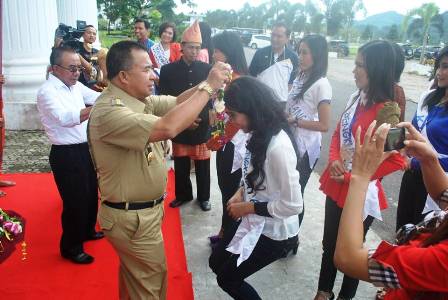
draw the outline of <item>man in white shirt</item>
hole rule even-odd
[[[99,94],[78,82],[82,69],[79,57],[73,49],[61,47],[53,49],[50,56],[51,72],[48,79],[40,88],[37,95],[37,106],[44,129],[52,145],[49,159],[54,178],[63,202],[62,223],[63,232],[60,242],[60,252],[63,257],[79,264],[88,264],[93,262],[93,257],[83,251],[83,241],[94,240],[104,237],[104,233],[95,231],[96,218],[98,206],[98,190],[96,174],[91,158],[87,142],[87,121],[91,108]]]

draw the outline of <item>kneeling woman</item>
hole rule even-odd
[[[298,150],[284,114],[272,90],[256,79],[243,76],[232,82],[225,94],[226,108],[231,119],[244,131],[250,133],[242,170],[242,186],[228,202],[227,209],[232,218],[241,219],[234,227],[224,232],[224,237],[212,253],[209,262],[211,268],[216,275],[219,286],[235,299],[261,299],[253,287],[244,280],[254,273],[285,255],[290,251],[296,251],[299,222],[297,216],[303,209],[303,203],[300,191],[299,174],[297,167]]]

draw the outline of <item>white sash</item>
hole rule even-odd
[[[422,96],[418,104],[416,113],[416,117],[418,129],[437,154],[439,159],[448,157],[448,155],[438,153],[434,148],[431,143],[427,135],[426,126],[428,119],[428,106],[423,106],[424,101],[428,94],[434,90],[429,91],[429,92]],[[440,211],[441,209],[431,196],[428,193],[425,205],[421,214],[425,214],[432,211]]]
[[[151,48],[151,50],[157,63],[158,67],[159,68],[160,68],[164,65],[169,63],[169,57],[168,59],[165,55],[165,51],[161,43],[155,43]]]
[[[284,59],[286,60],[279,61],[275,63],[271,66],[259,74],[257,77],[259,79],[264,83],[273,89],[281,102],[287,101],[288,93],[288,85],[291,74],[293,69],[293,65],[290,59]]]
[[[254,214],[247,214],[249,215],[243,216],[240,224],[233,238],[226,249],[229,252],[239,255],[237,262],[237,266],[249,258],[255,247],[263,231],[265,223],[265,217]],[[247,184],[246,175],[250,172],[251,166],[250,167],[251,153],[247,150],[243,161],[242,174],[242,178],[244,185],[244,194],[243,192],[244,201],[248,202],[255,199],[255,193],[248,193],[250,189]]]
[[[355,150],[355,140],[352,131],[352,123],[354,123],[354,116],[357,108],[361,101],[361,97],[363,100],[366,94],[362,93],[358,96],[359,92],[355,92],[351,97],[341,118],[340,125],[340,131],[341,157],[346,170],[351,171],[354,152]],[[369,215],[377,219],[382,221],[382,218],[380,210],[378,193],[379,191],[377,185],[378,180],[371,180],[368,186],[365,203],[364,205],[363,220],[365,220]]]

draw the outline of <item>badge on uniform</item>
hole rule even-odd
[[[148,165],[151,163],[154,158],[154,154],[152,150],[152,142],[151,144],[150,142],[145,150],[145,155],[147,159]]]

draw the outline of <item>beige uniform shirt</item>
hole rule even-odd
[[[101,194],[101,201],[120,202],[145,202],[160,198],[164,193],[166,188],[167,172],[163,157],[163,150],[161,142],[148,143],[148,141],[152,128],[157,120],[176,105],[176,98],[169,96],[150,96],[143,102],[129,95],[109,82],[109,87],[102,92],[91,111],[88,127],[88,139],[91,153],[98,176],[98,182]]]

